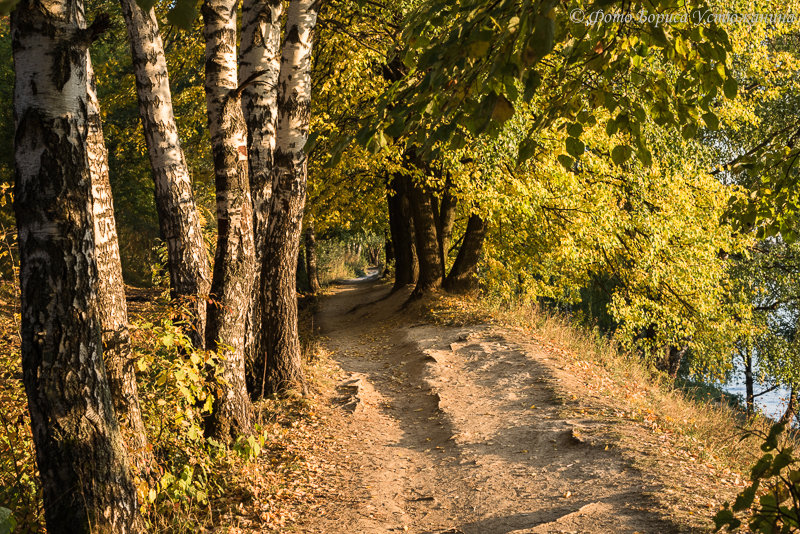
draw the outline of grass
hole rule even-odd
[[[318,250],[319,278],[320,284],[324,286],[329,285],[338,280],[349,279],[365,275],[369,263],[362,252],[357,253],[352,250],[348,243],[335,240],[318,242]]]

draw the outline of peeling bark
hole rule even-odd
[[[160,33],[154,10],[143,11],[134,0],[120,0],[130,44],[140,114],[155,186],[155,200],[161,233],[167,244],[171,297],[185,302],[196,316],[191,338],[196,346],[203,346],[206,315],[206,301],[210,286],[210,269],[198,213],[193,194],[191,179],[181,145],[173,112],[167,66]]]
[[[15,137],[15,207],[19,236],[21,301],[21,349],[23,374],[42,489],[47,529],[51,534],[100,532],[135,533],[143,530],[127,454],[112,403],[102,355],[101,320],[97,298],[98,276],[92,208],[92,185],[87,150],[88,46],[94,33],[86,29],[83,3],[79,0],[22,0],[10,17],[16,80],[14,92]]]
[[[220,350],[224,359],[212,414],[207,419],[206,434],[225,440],[252,431],[252,408],[246,387],[245,372],[245,323],[252,293],[254,272],[253,217],[247,169],[246,129],[238,91],[236,46],[237,0],[206,0],[202,7],[206,47],[205,82],[206,100],[215,171],[218,235],[206,331],[207,347]]]
[[[263,253],[272,194],[272,170],[277,114],[277,84],[280,68],[279,50],[283,4],[278,0],[244,0],[242,8],[242,25],[241,48],[239,56],[239,83],[242,93],[242,110],[248,133],[247,139],[249,179],[253,205],[253,218],[255,261],[253,293],[250,299],[246,323],[245,346],[248,392],[256,397],[264,367],[257,362],[258,355],[262,353],[260,330],[263,316],[262,307],[263,301],[259,296],[262,291],[261,273],[263,268]]]
[[[283,46],[278,87],[278,115],[274,158],[272,202],[263,259],[261,299],[263,299],[262,339],[263,367],[261,394],[280,393],[296,387],[305,390],[297,325],[296,271],[307,183],[307,160],[304,148],[308,136],[311,90],[310,72],[313,35],[319,7],[319,0],[291,0],[287,11],[286,32]]]
[[[129,450],[139,472],[148,472],[152,460],[140,409],[134,363],[129,333],[127,310],[112,195],[109,178],[108,154],[104,142],[98,98],[96,94],[93,70],[89,61],[87,81],[87,151],[92,189],[92,203],[94,222],[95,257],[98,271],[98,312],[102,327],[103,357],[106,367],[113,405],[124,432]]]

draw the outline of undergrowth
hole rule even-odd
[[[203,437],[202,420],[210,408],[217,385],[208,382],[208,369],[217,364],[215,353],[194,349],[176,317],[176,309],[150,302],[143,306],[134,305],[131,315],[131,334],[136,363],[142,412],[155,463],[147,472],[134,472],[140,505],[149,531],[180,534],[203,532],[285,532],[300,516],[303,509],[312,505],[321,469],[314,453],[325,441],[318,429],[323,423],[314,393],[325,388],[329,361],[318,353],[312,319],[314,306],[305,306],[300,313],[304,331],[302,345],[311,395],[264,400],[255,404],[255,432],[227,445]],[[43,511],[29,418],[22,380],[18,336],[12,303],[16,300],[3,285],[0,303],[0,409],[0,516],[10,509],[18,534],[44,532]]]

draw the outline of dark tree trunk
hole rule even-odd
[[[112,196],[109,178],[108,155],[104,142],[99,104],[96,94],[93,71],[89,62],[87,83],[87,149],[92,188],[92,206],[94,221],[95,255],[98,273],[98,311],[102,327],[103,354],[114,408],[124,431],[126,443],[139,472],[148,477],[152,461],[141,413],[128,325],[127,310]]]
[[[797,394],[793,386],[790,391],[787,408],[784,413],[779,420],[779,423],[790,425],[796,414],[797,414],[798,402]]]
[[[480,260],[484,240],[487,230],[487,226],[484,220],[476,214],[472,214],[468,221],[464,237],[458,254],[444,284],[446,290],[452,292],[463,293],[475,290],[478,286],[477,267]]]
[[[102,355],[101,321],[97,299],[98,276],[95,253],[91,182],[87,150],[88,40],[83,16],[84,6],[80,0],[22,0],[10,17],[15,71],[14,104],[15,128],[15,208],[19,240],[21,300],[21,358],[37,464],[41,480],[47,530],[52,534],[102,532],[125,533],[143,532],[143,528],[125,446],[112,403]]]
[[[664,369],[672,379],[676,379],[680,368],[681,363],[689,347],[687,345],[680,349],[669,345],[665,350],[665,362]]]
[[[296,272],[307,183],[307,160],[304,148],[308,136],[311,90],[310,70],[313,36],[320,0],[294,0],[288,3],[285,34],[278,85],[278,109],[275,152],[273,166],[272,199],[261,274],[263,309],[262,332],[263,370],[261,388],[261,394],[279,394],[295,388],[305,391],[297,326]]]
[[[206,101],[214,160],[217,207],[218,235],[211,289],[212,302],[209,306],[206,333],[207,346],[213,350],[224,344],[222,370],[212,413],[207,421],[206,433],[224,440],[252,430],[252,410],[245,379],[245,322],[252,296],[254,269],[253,218],[247,168],[246,128],[237,91],[236,18],[237,0],[206,0],[202,7],[206,48]]]
[[[305,249],[306,271],[308,279],[310,292],[313,294],[319,293],[321,289],[318,277],[316,246],[316,238],[313,223],[309,223],[306,230],[305,239]]]
[[[439,249],[439,242],[434,214],[433,202],[430,194],[426,192],[419,186],[412,183],[410,187],[410,202],[414,228],[415,241],[419,266],[419,274],[413,296],[419,296],[424,293],[438,289],[443,283],[443,269]]]
[[[446,270],[448,254],[455,220],[456,204],[456,200],[451,193],[451,181],[449,175],[446,180],[436,219],[437,225],[437,234],[439,241],[439,248],[440,260],[444,270]]]
[[[209,291],[211,275],[199,216],[193,195],[191,178],[181,145],[173,112],[167,67],[161,36],[154,10],[143,11],[134,0],[120,0],[129,38],[141,119],[155,186],[155,201],[161,234],[167,245],[171,298],[182,300],[196,316],[190,335],[196,346],[203,347],[206,316],[206,301]]]
[[[403,175],[397,175],[393,181],[396,194],[390,197],[390,224],[395,256],[395,280],[393,292],[406,286],[416,284],[419,276],[419,264],[410,197],[410,178]]]
[[[416,283],[419,272],[414,233],[409,197],[409,186],[410,178],[399,173],[392,178],[390,191],[387,198],[391,236],[395,261],[395,279],[393,291]]]
[[[754,401],[755,397],[754,390],[754,380],[752,362],[752,356],[750,347],[746,347],[743,353],[745,366],[744,373],[745,377],[746,399],[746,406],[747,414],[751,417],[754,413]]]
[[[386,230],[384,232],[384,247],[385,261],[383,273],[381,275],[382,279],[383,278],[387,277],[389,273],[388,265],[395,260],[394,253],[394,248],[390,232]],[[390,228],[391,226],[391,220],[390,222]],[[390,216],[391,219],[391,213]]]

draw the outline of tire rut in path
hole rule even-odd
[[[300,531],[312,533],[369,533],[390,532],[486,534],[570,532],[679,532],[683,529],[659,516],[656,503],[648,494],[659,490],[623,460],[618,451],[587,437],[596,420],[563,418],[564,380],[551,357],[531,346],[524,346],[499,329],[487,326],[445,327],[416,323],[401,310],[407,294],[388,295],[388,287],[375,280],[358,284],[343,284],[323,300],[319,318],[327,347],[352,385],[342,389],[341,405],[357,398],[358,402],[334,411],[331,423],[339,449],[329,451],[328,461],[337,466],[335,485],[339,490],[322,513],[300,525]]]

